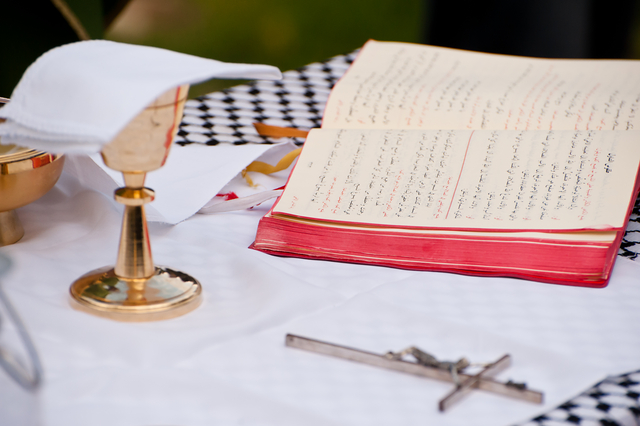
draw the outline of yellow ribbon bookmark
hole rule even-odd
[[[259,161],[255,161],[250,164],[242,171],[242,175],[249,185],[252,187],[256,186],[248,175],[248,172],[257,172],[265,174],[272,174],[288,168],[298,156],[301,151],[301,147],[288,153],[274,166],[264,162]]]
[[[248,165],[242,172],[243,177],[251,187],[257,187],[249,176],[247,172],[257,172],[265,174],[272,174],[288,168],[299,155],[301,147],[285,155],[275,166],[259,161],[255,161]],[[309,131],[293,128],[268,125],[257,122],[253,124],[259,135],[279,138],[282,137],[306,137]]]
[[[256,130],[260,135],[265,136],[278,138],[285,137],[300,137],[305,138],[309,132],[304,130],[299,129],[290,127],[283,127],[263,124],[263,123],[256,122],[252,124]]]

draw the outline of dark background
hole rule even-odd
[[[64,3],[76,15],[90,38],[105,38],[123,42],[155,46],[229,62],[262,63],[278,66],[283,71],[352,51],[369,39],[426,43],[488,52],[545,57],[590,58],[640,58],[639,9],[636,0],[487,0],[483,1],[453,0],[133,0],[7,0],[2,6],[3,23],[0,29],[2,59],[0,65],[0,96],[8,97],[27,66],[43,52],[54,46],[78,40],[79,36],[60,11],[59,4]],[[214,81],[191,88],[191,97],[240,83],[236,81]]]

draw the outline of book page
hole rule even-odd
[[[363,48],[354,63],[333,89],[324,114],[322,128],[378,128],[525,130],[640,130],[640,61],[624,60],[571,60],[543,59],[490,54],[413,44],[369,41]]]
[[[401,227],[492,230],[601,230],[622,228],[633,192],[640,159],[640,131],[476,131],[454,130],[316,130],[311,132],[284,192],[272,213],[329,221]]]

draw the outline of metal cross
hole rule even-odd
[[[495,381],[492,377],[510,366],[511,358],[507,353],[495,362],[483,365],[480,371],[473,375],[463,372],[467,367],[472,366],[466,358],[462,358],[456,362],[440,361],[433,356],[415,347],[410,347],[398,353],[390,352],[382,355],[294,335],[286,334],[285,346],[287,346],[375,366],[443,381],[455,383],[455,388],[440,401],[438,405],[440,411],[445,411],[467,394],[473,389],[479,389],[509,397],[534,403],[541,404],[543,400],[543,393],[528,389],[524,383],[504,382]],[[406,355],[411,355],[415,358],[416,362],[407,361],[402,358]]]

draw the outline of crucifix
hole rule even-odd
[[[501,382],[491,378],[509,367],[511,360],[510,355],[506,354],[494,362],[480,365],[480,369],[473,374],[465,373],[466,368],[474,367],[465,357],[455,362],[439,361],[433,356],[413,346],[397,353],[391,352],[382,355],[294,335],[287,333],[285,341],[286,346],[300,349],[393,370],[438,380],[454,383],[455,387],[444,397],[440,400],[438,406],[440,411],[444,412],[474,389],[478,389],[534,403],[541,404],[543,400],[543,393],[526,388],[526,384],[511,381]],[[415,358],[415,362],[404,360],[405,355],[411,355]]]

